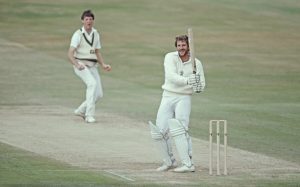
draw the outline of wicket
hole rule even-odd
[[[223,125],[224,141],[224,175],[227,175],[227,120],[210,120],[209,123],[209,142],[210,140],[209,149],[209,175],[212,175],[213,171],[213,130],[213,125],[216,125],[216,129],[217,147],[217,175],[220,175],[220,125]]]

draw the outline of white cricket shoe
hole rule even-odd
[[[169,171],[167,170],[172,169],[172,166],[168,166],[164,164],[163,165],[156,169],[156,171],[162,172],[165,171]]]
[[[77,116],[81,116],[79,117],[85,118],[85,114],[79,110],[77,108],[74,112],[74,114]]]
[[[95,123],[96,121],[94,117],[90,116],[86,116],[85,119],[86,122],[89,123]]]
[[[175,159],[173,160],[172,161],[172,165],[168,166],[164,164],[158,168],[157,167],[156,171],[161,171],[159,172],[166,171],[167,171],[176,167],[177,167],[177,163]]]
[[[185,165],[183,165],[183,166],[175,168],[173,171],[179,173],[191,172],[195,172],[195,168],[194,165],[192,165],[189,167]]]

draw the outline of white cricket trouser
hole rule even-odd
[[[186,130],[188,130],[189,120],[190,115],[191,111],[191,96],[189,95],[185,95],[181,96],[163,96],[161,102],[157,115],[156,124],[159,127],[163,134],[167,133],[169,131],[168,120],[174,118],[180,121],[184,126]]]
[[[191,96],[189,95],[183,95],[181,96],[163,96],[161,102],[157,115],[156,122],[156,124],[159,128],[162,133],[166,136],[168,136],[169,130],[168,120],[174,118],[180,121],[184,126],[187,132],[188,129],[189,121],[191,110]],[[189,145],[188,146],[190,157],[192,154],[192,144],[191,140],[189,136],[187,136],[188,140],[187,140]]]
[[[94,116],[95,114],[95,105],[97,101],[99,98],[103,97],[103,91],[100,77],[98,71],[97,66],[92,66],[94,67],[84,67],[86,68],[82,70],[78,70],[75,66],[74,71],[77,76],[85,83],[86,87],[86,98],[78,108],[79,111],[83,113],[87,116]]]

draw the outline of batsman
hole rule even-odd
[[[189,135],[189,121],[191,110],[191,97],[193,93],[201,93],[205,87],[205,78],[202,64],[199,59],[194,58],[193,36],[190,28],[189,30],[189,36],[185,35],[180,35],[175,38],[175,43],[176,51],[167,53],[164,59],[164,68],[165,78],[164,83],[162,86],[163,92],[161,102],[157,113],[156,124],[149,121],[149,124],[151,132],[151,136],[154,140],[157,147],[162,157],[163,164],[155,170],[159,171],[167,171],[171,169],[175,172],[183,173],[184,172],[195,172],[195,167],[192,160],[192,145],[191,138]],[[172,142],[174,142],[181,162],[178,166],[172,150]]]

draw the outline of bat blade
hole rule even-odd
[[[196,67],[195,56],[194,41],[193,33],[192,28],[188,28],[188,33],[189,43],[190,57],[192,62],[193,68],[193,73],[196,74]]]

